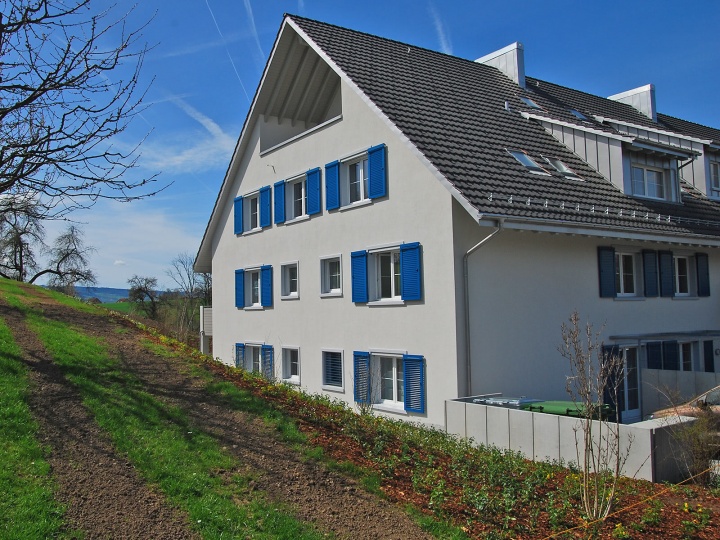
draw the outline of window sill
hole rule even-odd
[[[303,215],[284,222],[285,225],[289,225],[301,222],[308,220],[310,216],[306,214]]]
[[[371,307],[384,306],[405,306],[405,300],[391,300],[381,300],[371,301],[366,304]]]
[[[372,204],[373,200],[371,199],[364,199],[359,201],[339,207],[339,211],[345,211],[353,209],[359,207],[366,206]]]
[[[299,295],[297,294],[292,294],[294,295],[281,296],[280,300],[299,300]]]
[[[697,300],[700,298],[698,296],[690,295],[674,295],[671,300],[684,301],[692,301]]]
[[[616,301],[624,302],[629,301],[631,302],[636,301],[643,301],[647,298],[646,297],[640,296],[617,296],[613,299]]]
[[[328,391],[340,393],[345,393],[344,387],[330,386],[326,385],[322,385],[321,388],[324,391]]]
[[[373,409],[379,411],[398,414],[405,415],[409,414],[405,410],[403,405],[397,404],[399,405],[379,404],[373,404]]]
[[[264,306],[258,305],[255,305],[251,306],[247,306],[243,308],[246,311],[257,311],[264,310]]]
[[[299,378],[285,378],[287,379],[282,379],[282,382],[287,384],[299,386],[300,385],[300,381]]]
[[[342,291],[336,291],[338,292],[333,292],[321,293],[320,296],[322,298],[343,297]]]
[[[258,227],[247,231],[244,231],[241,236],[247,236],[258,233],[262,231],[262,227]]]

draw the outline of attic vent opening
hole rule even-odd
[[[341,116],[342,108],[340,78],[325,61],[294,32],[289,27],[279,41],[263,83],[264,91],[259,93],[256,107],[259,114],[260,140],[260,152],[271,149]]]

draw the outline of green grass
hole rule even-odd
[[[94,415],[98,424],[110,434],[116,447],[127,455],[136,468],[150,483],[158,485],[172,503],[187,512],[193,526],[207,539],[250,536],[254,538],[320,538],[319,534],[291,516],[290,512],[269,501],[260,493],[248,488],[249,475],[242,473],[242,464],[221,449],[217,441],[190,424],[183,411],[163,403],[144,391],[140,382],[121,368],[119,362],[111,356],[102,344],[62,323],[49,321],[30,309],[27,314],[31,326],[67,377],[80,390],[84,403]]]
[[[63,507],[53,499],[54,486],[50,474],[50,467],[43,455],[42,448],[37,439],[38,426],[32,416],[27,403],[29,384],[27,370],[22,361],[21,352],[15,343],[7,326],[0,319],[0,465],[0,538],[14,539],[21,538],[41,538],[62,537],[60,532],[63,525]]]
[[[100,305],[105,308],[110,310],[119,312],[125,314],[130,314],[134,313],[134,304],[130,302],[115,302],[113,303],[104,303]]]

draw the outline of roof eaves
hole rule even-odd
[[[535,120],[544,121],[561,126],[580,130],[586,132],[604,136],[609,138],[626,142],[631,142],[633,138],[619,133],[614,130],[612,131],[598,129],[585,124],[570,122],[562,120],[549,116],[521,111],[520,114],[527,119],[531,119]]]
[[[620,124],[626,126],[646,131],[679,138],[684,139],[703,144],[709,144],[713,141],[707,139],[703,139],[677,131],[650,127],[645,125],[634,123],[630,121],[598,115],[594,115],[594,118],[599,122],[603,123],[607,122]]]

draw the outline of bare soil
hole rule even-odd
[[[341,538],[420,539],[429,537],[396,506],[365,491],[353,480],[328,470],[320,463],[305,460],[298,452],[282,442],[275,432],[255,417],[228,409],[219,397],[204,391],[201,383],[186,373],[180,361],[155,355],[142,346],[140,333],[119,319],[78,312],[28,289],[47,317],[65,322],[103,340],[128,369],[144,382],[148,392],[185,410],[197,428],[211,434],[254,475],[254,488],[266,492],[271,499],[290,506],[300,519],[314,524],[317,529]],[[197,538],[186,515],[169,505],[161,493],[148,486],[126,458],[115,451],[109,439],[82,404],[77,392],[25,324],[22,313],[0,302],[0,315],[10,327],[30,369],[32,385],[31,408],[41,427],[41,442],[49,448],[48,458],[58,485],[58,498],[67,505],[66,517],[70,528],[86,539],[125,538],[181,539]]]

